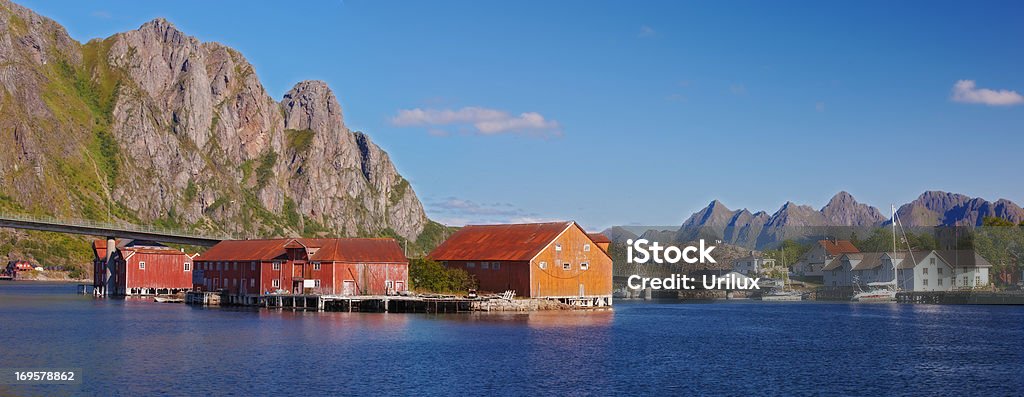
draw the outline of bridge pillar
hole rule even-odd
[[[107,240],[105,267],[105,284],[104,291],[105,295],[110,296],[114,295],[116,292],[116,275],[114,259],[114,253],[116,249],[116,240],[112,237],[108,237]]]

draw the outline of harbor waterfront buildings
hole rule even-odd
[[[572,304],[600,306],[611,305],[612,293],[612,260],[606,250],[609,240],[587,234],[576,222],[554,222],[548,223],[486,225],[469,225],[460,229],[429,254],[428,258],[442,263],[445,267],[465,270],[477,279],[481,291],[496,292],[513,291],[515,296],[556,299]]]
[[[392,295],[408,290],[408,260],[395,240],[390,238],[284,238],[286,239],[230,240],[222,241],[195,259],[195,270],[192,281],[198,289],[205,291],[223,291],[227,296],[246,298],[270,294],[363,295]]]
[[[858,253],[859,251],[849,240],[819,240],[812,248],[801,256],[792,268],[795,275],[806,277],[823,277],[822,269],[841,255],[849,253]]]
[[[897,253],[888,252],[846,253],[829,262],[823,269],[824,287],[834,289],[852,288],[874,282],[891,282],[894,278],[894,263],[898,273],[898,287],[905,291],[944,291],[967,290],[987,287],[989,283],[989,272],[991,265],[988,261],[973,250],[925,250]]]
[[[114,241],[110,263],[109,275],[107,262],[108,240],[95,240],[93,244],[94,259],[93,264],[94,277],[93,282],[94,292],[101,295],[124,296],[170,294],[186,291],[192,288],[194,260],[198,254],[187,254],[182,250],[173,248],[151,241],[122,239]]]

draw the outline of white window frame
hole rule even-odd
[[[317,270],[317,271],[321,270],[321,262],[313,262],[313,270]]]
[[[320,288],[321,286],[321,280],[319,279],[315,279],[315,288]]]
[[[146,262],[144,261],[140,261],[139,264],[139,270],[145,270],[146,268]]]
[[[588,270],[589,268],[589,264],[588,262],[584,262],[580,264],[580,269],[583,270]]]
[[[281,270],[281,262],[279,261],[274,261],[272,267],[273,270]]]
[[[560,243],[556,243],[555,246],[555,251],[557,252],[561,252],[562,250],[562,245]]]
[[[588,242],[588,244],[584,244],[583,249],[584,252],[589,252],[591,250],[591,246]]]
[[[255,287],[256,281],[256,279],[254,278],[250,278],[250,287]]]
[[[192,263],[188,262],[184,262],[184,272],[189,272],[191,271]]]
[[[273,279],[272,282],[272,287],[276,288],[280,288],[280,279]]]
[[[539,266],[540,269],[546,269],[547,267],[547,262],[545,261],[541,261],[543,262],[540,262],[538,266]]]
[[[562,267],[564,271],[565,270],[567,271],[570,270],[571,270],[571,263],[567,262],[565,262]]]

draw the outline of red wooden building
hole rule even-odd
[[[383,295],[406,291],[408,286],[408,260],[395,240],[388,238],[363,238],[317,239],[297,238],[292,239],[238,240],[222,241],[195,259],[197,271],[194,276],[195,287],[207,291],[225,291],[231,296],[244,297],[275,293],[359,295]]]
[[[610,305],[612,293],[612,260],[606,251],[607,243],[597,243],[575,222],[490,225],[472,225],[463,227],[428,255],[430,259],[442,262],[446,267],[463,269],[477,278],[481,291],[498,292],[513,290],[517,296],[540,298],[554,298],[565,301],[599,305]]]
[[[124,239],[116,241],[115,250],[112,257],[112,279],[108,280],[106,275],[107,267],[107,240],[96,240],[93,245],[94,257],[94,289],[99,294],[123,296],[169,294],[186,291],[192,287],[193,255],[150,241]]]

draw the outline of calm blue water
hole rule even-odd
[[[441,315],[317,313],[197,308],[179,304],[161,304],[138,300],[108,300],[76,295],[74,285],[0,282],[0,367],[84,367],[83,385],[17,387],[0,384],[0,395],[325,395],[555,394],[560,395],[616,394],[837,395],[1019,395],[1024,394],[1024,307],[817,303],[616,303],[615,312]]]

